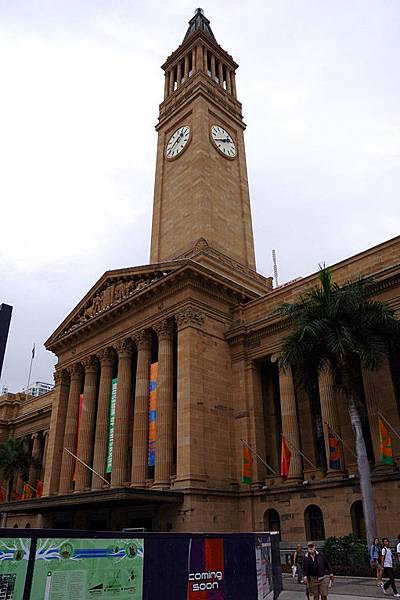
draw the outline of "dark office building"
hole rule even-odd
[[[12,306],[2,303],[0,306],[0,378],[1,376],[3,363],[7,341],[12,312]]]

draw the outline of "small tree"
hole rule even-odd
[[[393,311],[383,303],[370,298],[373,282],[369,280],[360,280],[339,286],[332,281],[332,274],[329,268],[321,267],[319,274],[319,286],[308,291],[295,303],[282,305],[278,311],[281,316],[290,320],[294,327],[282,343],[280,363],[281,368],[293,367],[305,388],[326,367],[331,368],[337,385],[343,392],[346,399],[355,440],[356,452],[367,538],[370,542],[376,535],[376,520],[370,469],[359,410],[360,400],[357,394],[354,374],[356,365],[361,364],[367,370],[376,369],[389,354],[391,346],[398,346],[400,339],[400,322],[396,319]]]
[[[11,437],[0,445],[0,471],[5,482],[6,486],[6,502],[10,502],[14,483],[17,476],[21,474],[24,481],[27,481],[29,474],[29,469],[31,465],[38,466],[38,461],[32,457],[26,449],[24,442],[24,438],[17,438]],[[6,527],[8,514],[5,512],[2,519],[2,528]]]

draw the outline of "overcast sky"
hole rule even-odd
[[[162,62],[181,42],[197,5],[185,0],[154,1],[150,0],[0,0],[0,184],[1,220],[0,301],[15,306],[1,382],[15,392],[26,386],[32,343],[37,345],[31,380],[51,381],[55,358],[43,348],[46,339],[105,270],[148,263],[156,144],[155,126],[163,90]],[[280,283],[315,271],[319,262],[333,263],[399,234],[400,148],[400,0],[215,0],[202,4],[217,39],[240,65],[237,76],[238,93],[247,125],[246,144],[258,270],[272,275],[271,249],[277,248]]]

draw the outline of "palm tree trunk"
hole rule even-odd
[[[360,481],[360,486],[367,540],[368,545],[376,537],[377,533],[376,517],[370,468],[365,442],[363,434],[361,420],[358,408],[355,401],[353,392],[346,390],[350,419],[354,434],[357,459],[358,470]]]
[[[7,503],[11,501],[12,490],[13,484],[13,478],[11,478],[8,482],[7,486],[7,490],[6,501]],[[1,527],[6,529],[7,525],[8,513],[3,511],[2,516],[2,522]]]

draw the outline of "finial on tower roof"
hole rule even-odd
[[[189,27],[186,33],[183,41],[185,42],[192,34],[199,30],[201,30],[209,36],[216,42],[216,39],[211,29],[210,25],[210,21],[205,17],[203,8],[197,8],[193,17],[189,22]]]

